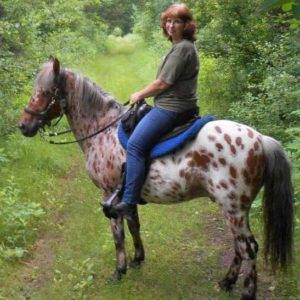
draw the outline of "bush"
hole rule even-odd
[[[257,64],[257,69],[269,66],[263,70],[264,78],[261,82],[248,85],[248,91],[240,102],[236,101],[231,106],[229,113],[231,117],[240,121],[256,127],[265,134],[270,135],[284,142],[293,139],[293,134],[291,134],[285,129],[295,126],[300,123],[300,116],[298,112],[300,105],[300,94],[299,71],[296,66],[297,56],[297,48],[294,44],[294,33],[287,33],[280,38],[277,44],[272,44],[268,42],[260,48],[261,57]]]
[[[35,238],[37,227],[36,225],[38,220],[45,214],[39,203],[32,202],[28,199],[23,199],[20,195],[20,191],[14,182],[13,176],[8,182],[7,186],[0,190],[0,208],[1,206],[0,215],[0,257],[7,259],[16,258],[21,258],[26,252],[26,246]]]
[[[86,1],[72,0],[67,2],[59,0],[45,2],[44,0],[40,0],[32,2],[28,1],[21,1],[7,0],[0,4],[0,112],[1,116],[0,125],[0,135],[14,130],[19,115],[18,98],[28,90],[28,86],[32,87],[32,83],[37,67],[51,55],[58,56],[63,62],[76,64],[83,55],[86,57],[95,55],[100,50],[104,51],[104,46],[107,27],[93,11],[87,10],[87,6],[93,1]],[[92,8],[96,11],[96,6]]]

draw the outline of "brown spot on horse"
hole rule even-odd
[[[215,144],[217,145],[215,145],[219,152],[222,150],[224,149],[222,148],[224,148],[222,144],[218,143]]]
[[[247,170],[245,169],[243,169],[242,174],[244,178],[244,180],[247,186],[248,185],[251,183],[251,179],[249,174]]]
[[[203,169],[207,170],[208,168],[208,164],[210,161],[210,157],[206,155],[202,154],[200,154],[196,151],[194,151],[193,155],[193,159],[197,166],[201,166]]]
[[[231,165],[230,167],[230,171],[229,169],[231,177],[235,178],[236,180],[237,176],[237,172],[236,168]]]
[[[221,134],[222,132],[221,128],[219,126],[215,126],[215,130],[219,133]]]
[[[237,137],[235,141],[237,146],[241,146],[242,144],[242,138],[241,137]]]
[[[231,152],[234,156],[236,153],[236,149],[234,145],[230,145]]]
[[[208,140],[211,141],[215,141],[216,139],[216,137],[212,135],[208,135]]]
[[[236,194],[232,191],[228,194],[228,198],[232,200],[236,200],[237,198]]]
[[[254,155],[254,149],[250,149],[248,152],[248,156],[246,161],[248,168],[248,169],[251,175],[255,175],[256,168],[258,161],[258,156],[256,155]]]
[[[213,164],[212,164],[215,169],[218,170],[218,165],[214,160]]]
[[[228,134],[224,134],[224,138],[226,142],[230,145],[231,145],[231,138]]]
[[[248,128],[247,129],[247,133],[248,137],[253,138],[254,136],[254,134],[252,130]]]
[[[236,187],[236,181],[234,179],[230,178],[230,180],[229,180],[232,186],[235,187]]]
[[[248,205],[250,202],[250,198],[247,196],[243,194],[240,198],[241,202],[246,205]]]
[[[226,160],[223,158],[219,158],[219,162],[224,166],[226,165]]]
[[[179,176],[183,178],[185,177],[185,172],[182,168],[179,172]]]
[[[221,180],[219,183],[224,189],[228,189],[228,186],[225,180]]]

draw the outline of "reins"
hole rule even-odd
[[[131,105],[128,110],[127,110],[110,123],[104,127],[93,133],[85,137],[71,141],[61,142],[56,142],[52,140],[47,140],[45,137],[45,132],[41,131],[40,130],[40,134],[43,139],[51,144],[56,145],[64,145],[76,143],[86,140],[95,136],[104,131],[113,125],[117,122],[131,109],[132,109],[133,105]],[[73,130],[69,129],[64,131],[56,133],[48,133],[47,135],[50,137],[61,135],[68,133],[72,131]],[[129,104],[129,101],[125,102],[127,103],[124,103],[125,106]],[[58,121],[57,123],[54,125],[57,125]],[[61,118],[60,116],[60,118],[59,121]]]

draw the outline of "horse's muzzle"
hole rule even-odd
[[[27,137],[31,137],[35,136],[40,126],[39,122],[36,122],[32,124],[24,124],[26,123],[22,122],[23,121],[19,122],[18,126],[22,134]]]

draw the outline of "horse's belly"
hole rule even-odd
[[[186,150],[181,150],[176,153],[176,156],[171,155],[155,160],[152,164],[147,178],[142,191],[142,197],[148,202],[166,204],[176,203],[189,200],[200,197],[209,196],[205,189],[205,178],[200,168],[190,168],[188,165],[188,159],[185,157],[187,153]]]

